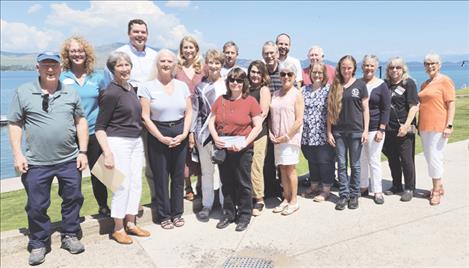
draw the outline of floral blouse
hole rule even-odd
[[[327,99],[329,91],[329,85],[325,85],[325,86],[317,90],[313,90],[311,85],[302,87],[302,92],[304,99],[305,106],[303,128],[302,139],[301,144],[303,145],[316,146],[325,145],[327,141]]]

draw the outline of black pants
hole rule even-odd
[[[93,175],[91,173],[91,178],[93,193],[99,207],[108,207],[107,202],[108,194],[106,186],[98,179]],[[93,135],[89,135],[89,139],[87,152],[87,156],[89,164],[90,169],[92,169],[102,152],[102,151],[94,133]]]
[[[238,216],[238,221],[248,223],[250,222],[252,211],[252,191],[251,170],[253,151],[252,147],[238,152],[227,152],[225,161],[219,165],[219,169],[222,186],[222,192],[224,197],[223,208],[224,217],[226,217],[231,220],[235,220]]]
[[[264,178],[264,189],[266,198],[271,197],[282,197],[283,191],[279,179],[277,179],[277,169],[275,165],[274,146],[268,137],[266,156],[265,156],[263,172]]]
[[[155,191],[155,199],[154,206],[157,212],[157,221],[162,222],[166,220],[177,218],[182,216],[184,209],[183,203],[184,187],[184,168],[188,146],[188,142],[187,138],[178,146],[170,148],[161,142],[149,133],[148,136],[148,149],[149,161],[153,175]],[[183,133],[184,122],[180,120],[180,122],[173,126],[162,125],[154,122],[163,136],[174,137]],[[171,175],[171,182],[168,180]]]
[[[415,134],[409,134],[403,137],[397,137],[397,132],[393,131],[386,131],[385,141],[383,147],[383,153],[387,156],[392,178],[394,188],[402,189],[402,174],[404,174],[405,190],[415,190],[415,158],[414,160],[415,152]]]
[[[309,172],[309,176],[312,183],[317,184],[321,183],[324,186],[332,186],[335,173],[335,163],[336,157],[334,148],[328,144],[316,146],[302,145],[301,148],[304,156],[308,162]]]

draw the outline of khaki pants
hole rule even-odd
[[[253,192],[253,198],[259,199],[264,197],[264,177],[263,173],[264,161],[266,155],[267,145],[267,135],[264,136],[255,141],[254,142],[254,151],[251,170],[251,176]]]

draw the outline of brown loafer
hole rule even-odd
[[[124,231],[116,231],[112,233],[112,238],[118,242],[118,243],[123,244],[132,244],[133,242],[132,238]]]
[[[133,226],[135,227],[127,227],[126,229],[127,233],[131,235],[135,235],[141,237],[148,237],[150,236],[150,232],[141,228],[137,226]]]

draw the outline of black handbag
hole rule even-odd
[[[211,158],[213,164],[222,164],[226,158],[226,150],[224,149],[220,149],[213,145],[213,148]]]
[[[221,149],[216,147],[215,144],[213,144],[213,148],[211,155],[211,159],[213,164],[222,164],[226,158],[226,149],[224,148]],[[225,108],[223,96],[222,97],[223,116],[223,124],[224,126],[225,116]],[[215,142],[212,140],[213,143]]]

